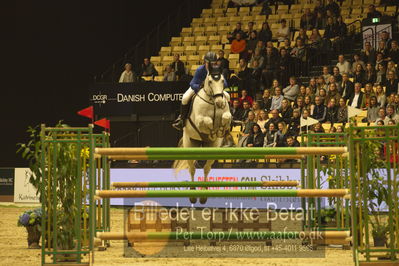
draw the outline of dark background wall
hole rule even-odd
[[[30,125],[46,124],[53,125],[60,119],[73,126],[87,125],[87,119],[76,116],[76,111],[88,106],[88,89],[94,75],[100,73],[121,56],[170,12],[185,0],[151,1],[121,0],[47,1],[15,0],[10,6],[0,3],[1,17],[5,20],[2,26],[6,26],[2,38],[2,76],[0,114],[1,143],[0,141],[0,167],[8,166],[12,167],[26,165],[20,156],[15,155],[16,143],[27,140],[26,128]]]

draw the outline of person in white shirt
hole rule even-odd
[[[351,71],[350,63],[349,62],[345,60],[344,55],[343,56],[342,54],[338,56],[338,63],[336,65],[339,69],[341,75],[345,73],[348,74],[352,73],[351,72]]]
[[[354,88],[354,94],[350,97],[349,102],[349,106],[360,109],[364,107],[364,101],[363,97],[364,93],[361,90],[361,86],[363,86],[359,83],[355,83]]]
[[[294,101],[296,98],[299,92],[299,87],[297,83],[296,85],[296,78],[294,77],[290,77],[289,82],[290,83],[287,87],[283,89],[284,97],[285,98],[291,101]]]
[[[290,38],[290,30],[285,19],[282,19],[281,21],[281,25],[279,29],[278,28],[277,33],[278,41],[283,43],[286,38]]]
[[[281,110],[282,106],[281,105],[283,98],[284,98],[281,93],[281,89],[280,87],[276,87],[275,90],[275,94],[272,98],[272,102],[271,105],[270,110]]]
[[[125,65],[125,69],[122,73],[119,80],[119,83],[129,83],[137,81],[137,79],[136,75],[132,70],[132,65],[130,63],[126,63]]]

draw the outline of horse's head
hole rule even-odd
[[[224,78],[222,74],[221,68],[218,66],[214,66],[209,69],[209,71],[207,77],[205,81],[205,89],[207,92],[213,99],[215,103],[218,108],[224,108],[226,104],[226,102],[224,98]]]

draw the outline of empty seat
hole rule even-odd
[[[188,37],[184,37],[183,40],[183,44],[186,46],[194,44],[195,40],[195,37],[194,36],[190,36]]]
[[[224,9],[222,8],[215,8],[217,9],[213,9],[213,13],[215,17],[223,16],[224,14]]]
[[[212,16],[213,12],[213,10],[211,9],[203,9],[201,15],[201,17],[207,17]]]
[[[202,50],[202,52],[206,52],[210,51],[210,46],[208,45],[200,45],[198,48],[198,50],[199,54]]]
[[[180,37],[172,37],[170,43],[171,46],[178,46],[182,44],[182,39],[184,38]]]
[[[220,42],[220,40],[221,36],[219,35],[212,35],[214,36],[209,36],[208,43],[211,45],[219,44]]]
[[[224,44],[229,44],[229,40],[227,39],[227,35],[222,35],[221,39],[221,43]]]
[[[194,65],[191,65],[190,72],[188,72],[192,75],[194,75],[195,71],[197,70],[200,65],[196,64],[192,64]]]
[[[274,14],[276,15],[269,15],[268,20],[276,21],[279,20],[280,16],[279,14]],[[270,25],[270,22],[269,23]]]
[[[235,16],[237,13],[237,8],[228,8],[226,12],[227,17],[228,16],[233,16],[231,15]]]
[[[279,14],[283,14],[288,13],[289,5],[278,5],[277,13]]]
[[[265,21],[266,21],[266,15],[257,15],[255,16],[255,20],[258,24],[259,22],[262,23]]]
[[[164,66],[155,66],[155,68],[157,71],[159,75],[163,75],[164,71]]]
[[[174,46],[172,50],[173,53],[176,54],[180,54],[178,55],[184,54],[185,47],[183,46]]]
[[[216,18],[212,17],[210,18],[205,18],[204,20],[204,24],[203,22],[204,26],[208,27],[206,26],[213,26],[216,22]]]
[[[241,22],[241,18],[240,17],[232,16],[230,18],[229,16],[229,21],[230,25],[234,25],[239,22]]]
[[[216,19],[216,23],[219,27],[220,26],[224,25],[228,23],[229,19],[228,17],[217,17]]]
[[[170,55],[172,51],[172,47],[161,47],[161,49],[159,53],[160,56],[163,56]]]
[[[385,14],[393,16],[394,15],[395,15],[397,8],[397,6],[387,6],[385,12]]]
[[[190,27],[184,27],[183,29],[182,27],[181,36],[184,37],[191,36],[192,34],[192,28]]]
[[[302,4],[293,4],[295,5],[291,5],[290,12],[291,13],[295,13],[299,12],[301,13],[302,8]]]
[[[174,59],[174,57],[172,56],[163,56],[162,58],[162,62],[164,66],[165,66],[171,63]]]
[[[222,35],[227,34],[230,30],[230,26],[218,26],[218,33]]]
[[[207,28],[206,26],[205,33],[207,36],[214,35],[217,33],[218,29],[216,26],[208,26]]]
[[[152,63],[156,65],[160,63],[161,61],[161,56],[151,56],[151,58],[150,59]]]
[[[258,15],[262,10],[262,6],[256,6],[252,7],[252,9],[251,14],[254,15]]]
[[[189,55],[193,55],[197,54],[197,49],[199,48],[195,45],[196,46],[186,46],[185,49],[185,54],[189,56]]]
[[[205,28],[203,27],[195,27],[197,28],[193,28],[193,34],[197,36],[202,35],[204,34]]]
[[[240,7],[239,10],[239,14],[249,14],[250,12],[250,8],[248,7]]]
[[[198,47],[198,45],[203,45],[207,44],[208,37],[206,36],[196,36],[195,39],[195,43]]]
[[[218,51],[223,49],[223,45],[211,45],[211,51],[218,52]]]
[[[253,22],[254,21],[254,17],[252,16],[245,16],[242,18],[242,22],[244,23]]]

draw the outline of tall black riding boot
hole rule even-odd
[[[179,116],[176,120],[172,125],[175,129],[180,130],[182,130],[183,129],[185,125],[185,121],[188,117],[189,109],[190,109],[190,105],[189,104],[185,105],[182,104],[181,107],[180,115]]]

